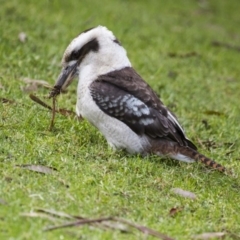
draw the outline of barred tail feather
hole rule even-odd
[[[181,161],[188,162],[192,162],[197,161],[202,163],[207,166],[217,170],[224,173],[228,173],[228,174],[232,175],[232,172],[220,164],[209,158],[200,153],[196,150],[190,147],[186,146],[182,146],[177,143],[173,142],[160,140],[156,141],[157,140],[153,140],[149,143],[151,143],[151,147],[149,150],[150,153],[152,153],[156,154],[160,156],[168,156],[174,159]]]
[[[217,170],[221,172],[231,172],[225,168],[225,167],[211,159],[196,151],[195,150],[188,147],[178,147],[177,152],[180,154],[196,161],[198,161],[204,164],[205,165]]]

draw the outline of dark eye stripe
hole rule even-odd
[[[76,51],[73,51],[70,55],[66,57],[65,61],[68,62],[74,60],[78,60],[79,62],[80,63],[87,54],[92,51],[95,52],[97,52],[99,49],[99,44],[96,38],[94,38],[83,46],[83,47]]]

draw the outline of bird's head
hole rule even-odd
[[[84,69],[90,69],[96,75],[103,74],[113,70],[119,69],[122,67],[131,66],[131,65],[127,57],[125,49],[121,45],[120,43],[110,30],[103,26],[99,26],[84,31],[77,36],[77,37],[73,39],[66,49],[63,55],[62,62],[62,70],[54,86],[54,89],[50,93],[49,97],[53,97],[57,95],[71,83],[74,77],[78,76],[80,72]]]

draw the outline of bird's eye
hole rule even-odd
[[[81,50],[77,50],[79,51],[73,51],[70,55],[68,61],[75,60],[77,60],[80,56]]]
[[[78,54],[80,53],[77,52],[73,52],[72,55],[72,59],[74,59],[74,60],[78,58]]]

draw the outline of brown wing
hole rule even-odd
[[[177,142],[181,145],[190,147],[196,149],[195,145],[187,139],[180,125],[175,117],[163,104],[148,84],[137,74],[133,68],[128,67],[123,69],[114,71],[104,75],[99,76],[97,80],[92,83],[90,87],[92,96],[99,108],[107,114],[118,119],[128,125],[132,130],[138,134],[145,134],[152,138],[165,138]]]
[[[152,89],[137,73],[134,69],[130,67],[127,67],[120,70],[113,71],[107,74],[99,76],[97,80],[99,81],[103,81],[108,82],[118,87],[119,88],[128,92],[134,96],[141,100],[150,107],[154,108],[158,108],[162,106],[163,106],[163,104]]]

